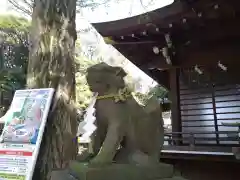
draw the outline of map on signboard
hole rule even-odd
[[[5,116],[4,115],[5,124],[2,135],[2,141],[7,142],[11,142],[28,143],[35,144],[38,136],[39,129],[41,124],[43,113],[46,107],[47,100],[49,95],[49,91],[44,89],[37,91],[16,91],[11,106]]]

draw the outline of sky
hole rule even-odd
[[[116,1],[112,0],[112,3],[109,4],[109,7],[103,6],[105,5],[100,6],[92,11],[89,9],[84,9],[83,12],[84,17],[88,19],[91,22],[96,22],[111,21],[121,19],[123,19],[130,16],[134,16],[137,15],[163,7],[172,3],[173,3],[174,0],[121,0],[120,2],[116,3]]]
[[[76,22],[77,30],[80,30],[84,26],[86,27],[91,26],[88,22],[99,22],[110,21],[127,18],[127,17],[132,16],[138,15],[146,12],[151,11],[164,6],[171,4],[175,0],[120,0],[116,4],[116,0],[112,0],[108,7],[104,6],[99,6],[93,10],[91,9],[86,9],[82,10],[82,14],[77,14]],[[89,33],[85,35],[81,35],[81,39],[82,39],[89,44],[98,44],[99,51],[101,51],[101,55],[108,59],[115,58],[120,53],[115,52],[111,54],[112,50],[104,43],[99,34],[96,37],[96,33]],[[153,86],[157,83],[131,63],[127,63],[124,68],[127,72],[131,72],[131,77],[138,79],[139,75],[141,77],[143,86],[140,92],[146,92],[149,86]],[[11,9],[7,0],[0,0],[0,14],[10,14],[20,16],[22,15]],[[83,19],[82,15],[85,17]],[[100,38],[100,43],[99,41]]]
[[[0,0],[0,14],[17,14],[13,11],[9,11],[8,4],[7,0]]]
[[[163,7],[172,3],[173,3],[174,0],[110,0],[110,2],[107,7],[104,5],[99,6],[93,10],[88,8],[82,10],[82,12],[85,18],[90,22],[96,22],[111,21],[137,15]],[[8,1],[6,0],[0,0],[0,14],[17,14],[17,13],[10,9]],[[115,2],[118,1],[118,3]]]
[[[0,13],[2,14],[6,13],[6,7],[7,5],[6,0],[0,0]]]

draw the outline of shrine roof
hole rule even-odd
[[[171,18],[175,18],[176,15],[180,15],[183,12],[184,8],[183,4],[180,2],[176,2],[172,4],[143,14],[123,19],[114,21],[103,22],[99,23],[93,23],[93,25],[98,31],[102,36],[117,36],[130,35],[134,32],[139,32],[144,31],[147,29],[157,28],[157,25],[162,25],[161,28],[162,28],[163,24],[167,24],[165,22],[166,20]]]
[[[227,1],[221,0],[175,0],[174,3],[164,7],[144,14],[120,20],[100,23],[92,23],[96,29],[103,37],[107,37],[115,48],[136,65],[146,72],[152,71],[153,69],[166,70],[173,68],[190,67],[197,65],[202,66],[215,66],[220,61],[228,66],[236,64],[239,64],[240,51],[238,50],[240,46],[240,26],[238,25],[240,21],[240,0],[231,0]],[[163,52],[165,47],[172,62],[169,63]],[[169,45],[170,41],[171,47]]]

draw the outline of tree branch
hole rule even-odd
[[[29,16],[31,16],[34,2],[34,0],[8,0],[8,1],[12,6],[13,8],[19,12],[21,12]],[[79,10],[83,8],[89,8],[93,10],[99,6],[106,5],[111,2],[115,2],[117,3],[124,0],[77,0],[77,9]],[[147,10],[147,7],[151,5],[155,0],[148,0],[150,1],[146,4],[148,5],[144,5],[143,0],[139,0],[139,3],[140,1],[142,7],[146,10]],[[129,14],[131,14],[132,8],[133,8],[131,4],[131,8]],[[133,3],[134,0],[132,0]]]
[[[21,12],[27,15],[31,16],[33,7],[33,0],[8,0],[8,1],[16,11]],[[20,4],[25,4],[23,5]]]

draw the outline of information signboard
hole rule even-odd
[[[54,89],[49,88],[45,89],[37,89],[17,90],[14,95],[12,103],[8,111],[0,120],[5,122],[3,131],[1,135],[0,152],[0,180],[32,180],[32,178],[39,150],[47,119],[48,114],[52,99],[54,91]]]

